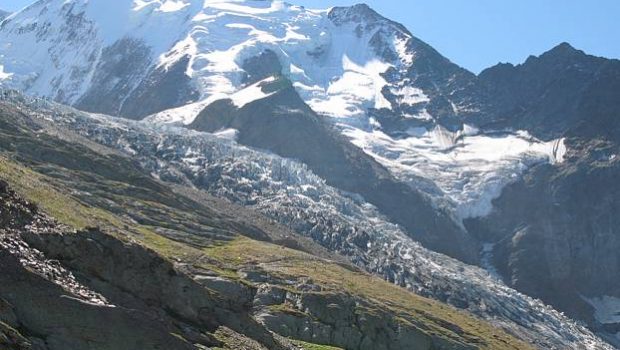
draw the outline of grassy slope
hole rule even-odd
[[[324,345],[312,344],[304,342],[298,341],[295,342],[295,346],[296,345],[304,349],[305,350],[342,350],[339,348]]]
[[[106,210],[90,207],[51,185],[48,178],[4,158],[0,158],[0,176],[30,200],[39,204],[44,210],[64,223],[74,227],[101,226],[112,232],[118,232],[119,238],[127,239],[126,233],[169,259],[189,261],[229,278],[239,278],[235,272],[242,267],[257,266],[278,279],[291,280],[309,278],[324,287],[323,293],[345,293],[363,298],[377,310],[389,310],[406,322],[415,318],[416,325],[430,334],[459,340],[466,344],[478,345],[490,349],[518,349],[527,347],[504,333],[473,317],[446,305],[418,296],[378,278],[302,252],[241,236],[231,241],[214,242],[206,248],[198,248],[161,236],[154,232],[152,227],[133,224],[124,221]],[[444,326],[448,323],[457,324],[460,329],[457,334]],[[309,349],[330,349],[316,345],[302,345]]]

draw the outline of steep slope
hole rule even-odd
[[[418,296],[364,273],[347,263],[322,258],[331,256],[325,250],[251,211],[210,198],[207,194],[185,187],[172,187],[151,179],[133,164],[132,159],[62,128],[50,118],[79,117],[56,110],[51,114],[42,110],[34,111],[15,101],[1,104],[0,146],[3,156],[0,160],[0,177],[30,200],[25,201],[4,183],[0,187],[3,208],[0,233],[1,278],[0,293],[1,342],[8,338],[26,348],[49,349],[132,349],[136,348],[202,349],[211,347],[265,349],[313,349],[311,344],[296,345],[276,334],[308,342],[329,344],[348,349],[467,349],[473,347],[495,349],[526,349],[530,347],[476,318],[447,306]],[[305,250],[311,254],[273,244],[278,241]],[[47,211],[62,219],[59,223],[42,212]],[[100,186],[110,189],[108,194],[99,193]]]
[[[294,161],[240,147],[229,141],[206,134],[171,128],[154,129],[147,124],[82,113],[40,100],[24,99],[18,95],[9,98],[10,104],[24,111],[30,124],[44,126],[39,133],[59,133],[52,130],[70,130],[89,139],[114,148],[138,161],[146,172],[169,182],[193,185],[216,196],[227,198],[264,214],[329,249],[345,255],[357,265],[419,294],[443,301],[476,314],[540,348],[608,349],[609,347],[586,330],[552,309],[506,287],[483,271],[442,255],[428,251],[412,240],[397,226],[390,223],[373,207],[357,196],[341,192],[326,185],[325,181],[308,171],[307,167]],[[156,231],[183,243],[188,239],[186,235],[167,231]],[[89,200],[88,190],[75,193],[83,200]],[[313,280],[320,280],[323,268],[317,268]],[[233,256],[249,248],[236,249],[233,244]],[[70,132],[73,143],[83,139]]]
[[[618,314],[619,286],[617,277],[620,269],[617,252],[620,247],[618,240],[618,218],[616,214],[620,208],[620,190],[617,179],[620,174],[620,164],[617,158],[620,148],[617,144],[598,140],[590,141],[570,139],[571,151],[568,155],[568,162],[557,167],[540,166],[530,170],[522,180],[509,186],[495,202],[496,210],[489,216],[471,223],[472,232],[479,232],[484,240],[493,244],[492,261],[507,283],[517,289],[541,299],[566,312],[572,317],[587,321],[593,328],[616,337],[614,342],[619,343],[618,330],[619,320],[613,316],[602,316]],[[610,300],[599,304],[597,300]]]
[[[620,109],[617,89],[620,79],[620,61],[591,56],[572,47],[568,43],[563,43],[538,57],[531,57],[524,63],[518,66],[501,65],[487,69],[480,74],[480,81],[486,92],[487,100],[485,113],[480,122],[493,127],[523,129],[545,139],[559,138],[567,134],[591,138],[602,136],[616,142],[620,141],[617,114]]]
[[[417,115],[427,106],[432,114],[454,116],[455,110],[444,105],[459,104],[449,94],[458,95],[458,90],[476,77],[451,63],[426,44],[415,38],[403,27],[382,17],[365,5],[327,10],[311,10],[277,1],[232,0],[222,1],[156,1],[145,3],[123,0],[115,5],[114,11],[107,10],[104,0],[74,1],[45,0],[37,2],[3,25],[0,34],[5,70],[13,74],[6,83],[29,92],[93,111],[136,118],[192,101],[235,93],[246,81],[241,66],[245,60],[270,49],[281,59],[283,72],[293,81],[305,101],[317,112],[339,118],[363,116],[368,108],[389,111],[394,104]],[[432,98],[426,97],[422,89],[427,89]],[[20,42],[29,42],[33,45],[16,45]]]
[[[617,160],[620,149],[620,61],[589,56],[565,43],[538,57],[531,57],[523,64],[515,67],[503,65],[484,71],[479,78],[488,88],[490,112],[482,119],[487,125],[527,129],[543,138],[566,137],[567,150],[566,161],[553,167],[541,165],[528,170],[523,179],[508,187],[494,203],[495,211],[487,218],[469,221],[470,231],[479,233],[482,240],[495,244],[492,255],[496,267],[509,285],[552,304],[576,318],[587,321],[593,328],[608,332],[616,344],[620,344],[617,318],[610,316],[616,313],[619,288],[616,277],[620,271],[618,256],[619,227],[616,219],[620,197],[616,180],[620,173]]]
[[[1,9],[0,10],[0,21],[2,21],[2,20],[10,15],[10,12],[5,11]]]
[[[221,130],[235,130],[238,143],[271,151],[281,156],[298,160],[307,165],[315,173],[325,179],[329,185],[360,195],[367,201],[376,206],[394,222],[405,227],[412,237],[430,248],[469,262],[476,262],[478,249],[462,228],[452,221],[450,216],[434,207],[430,200],[395,178],[380,164],[345,139],[303,102],[288,79],[279,76],[263,80],[258,86],[264,93],[264,98],[256,100],[238,108],[233,100],[220,100],[206,107],[189,127],[196,130],[216,133]]]

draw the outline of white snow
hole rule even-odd
[[[564,138],[563,138],[555,141],[554,140],[553,146],[551,150],[551,154],[553,155],[553,159],[552,163],[561,163],[564,161],[567,151],[567,149]]]
[[[275,81],[275,77],[269,77],[246,88],[245,88],[230,96],[229,97],[237,108],[242,108],[246,105],[257,100],[263,99],[273,95],[276,91],[268,93],[263,92],[262,86],[266,83]]]
[[[227,98],[226,94],[212,96],[204,100],[188,104],[180,107],[162,111],[146,118],[145,121],[157,124],[181,124],[186,125],[191,124],[201,111],[212,103],[218,100]]]
[[[108,0],[68,0],[66,1],[44,1],[38,2],[17,13],[6,21],[0,35],[0,64],[13,74],[9,87],[20,89],[34,95],[49,97],[70,104],[75,103],[88,89],[104,48],[126,37],[140,39],[152,50],[152,60],[171,49],[185,31],[184,26],[187,21],[188,14],[202,7],[199,1],[173,1],[117,0],[112,7]],[[84,21],[78,21],[73,18],[81,15],[85,16]]]
[[[406,51],[408,37],[394,28],[387,31],[386,38],[399,58],[393,62],[383,62],[370,43],[378,28],[372,28],[359,31],[356,23],[337,26],[328,17],[329,10],[312,10],[278,1],[228,0],[118,0],[112,8],[107,0],[68,0],[38,3],[17,14],[0,33],[0,62],[9,71],[15,73],[14,86],[32,94],[58,99],[65,103],[74,103],[87,90],[102,49],[125,37],[140,39],[151,48],[154,66],[167,68],[184,57],[189,57],[190,64],[186,72],[201,94],[199,100],[204,100],[214,95],[229,95],[243,88],[241,66],[244,60],[268,49],[274,51],[283,63],[284,71],[292,80],[304,100],[321,113],[339,118],[362,117],[367,108],[392,108],[381,92],[388,84],[382,76],[388,68],[412,63],[413,55]],[[403,104],[425,99],[422,92],[403,87]],[[85,13],[87,21],[80,23],[81,27],[68,29],[75,23],[63,23],[66,18]],[[50,23],[49,32],[43,36],[38,36],[32,26],[41,26],[45,23]],[[69,32],[77,32],[71,38],[63,36]],[[33,42],[37,45],[19,45],[24,42]],[[75,4],[72,10],[63,4]]]
[[[433,122],[434,118],[425,107],[430,98],[405,76],[417,56],[410,48],[410,34],[387,22],[337,24],[328,18],[329,10],[312,10],[278,1],[232,0],[118,0],[112,8],[107,0],[68,0],[38,2],[4,22],[0,37],[0,78],[6,86],[21,89],[30,94],[49,97],[70,104],[75,103],[89,88],[103,49],[124,37],[138,38],[150,47],[152,66],[167,69],[184,57],[190,58],[186,73],[200,95],[196,102],[147,117],[149,122],[190,124],[201,110],[216,100],[230,98],[238,108],[267,96],[258,84],[247,87],[243,84],[244,73],[241,67],[245,60],[267,50],[272,50],[281,61],[284,74],[290,79],[302,98],[318,113],[330,117],[353,142],[384,165],[398,177],[423,190],[439,205],[452,209],[456,220],[488,214],[492,209],[491,201],[499,195],[505,185],[519,177],[527,167],[540,162],[558,163],[563,161],[567,150],[563,141],[542,142],[520,132],[487,135],[467,126],[462,132],[452,133],[442,128],[409,130],[405,137],[391,137],[382,131],[380,123],[367,115],[368,108],[389,109],[394,108],[382,92],[389,91],[396,96],[395,104],[416,107],[416,111],[400,116],[411,121]],[[86,21],[80,22],[64,23],[66,18],[85,13]],[[396,83],[388,83],[385,73],[397,76]],[[467,108],[450,102],[455,113]],[[49,22],[45,36],[36,32]],[[384,50],[391,50],[394,55],[383,55]],[[379,50],[375,46],[378,41],[384,44]]]
[[[274,92],[267,93],[263,92],[262,87],[265,83],[273,82],[276,78],[270,77],[229,95],[223,94],[215,94],[203,100],[185,105],[180,107],[162,111],[146,118],[145,121],[157,124],[179,124],[188,125],[192,123],[202,110],[217,100],[230,99],[237,108],[241,108],[254,101],[262,99],[271,96]]]
[[[0,65],[0,80],[4,80],[9,78],[13,75],[12,73],[8,73],[4,71],[4,66],[2,65]]]
[[[190,5],[189,3],[185,3],[184,1],[180,1],[166,0],[168,1],[164,1],[158,10],[162,12],[173,12],[178,11]]]
[[[343,132],[355,144],[384,165],[399,178],[424,191],[439,205],[451,209],[458,223],[466,218],[485,216],[491,212],[493,199],[499,197],[504,186],[515,180],[531,165],[544,162],[552,163],[561,162],[566,149],[563,140],[544,142],[536,139],[525,132],[489,134],[480,134],[476,128],[467,125],[462,131],[453,133],[438,125],[429,131],[424,128],[410,129],[407,137],[394,138],[377,129],[367,130],[344,125]],[[429,187],[428,182],[435,185]]]
[[[235,141],[237,138],[238,134],[238,130],[231,128],[227,128],[229,129],[225,129],[215,132],[214,135],[220,138]]]
[[[391,87],[391,92],[396,95],[400,104],[404,104],[412,106],[422,103],[429,102],[430,100],[424,93],[421,89],[415,87],[410,85],[405,81],[402,86],[396,87]]]
[[[57,127],[66,127],[94,141],[127,152],[138,152],[135,159],[150,173],[161,174],[173,171],[186,176],[187,182],[212,194],[250,207],[336,251],[348,256],[362,268],[394,280],[401,285],[416,293],[446,301],[456,301],[461,308],[466,301],[467,310],[491,322],[498,327],[535,342],[540,348],[559,349],[613,349],[585,328],[540,302],[509,288],[499,280],[492,278],[484,270],[427,250],[410,238],[400,227],[389,222],[371,205],[358,196],[343,193],[327,185],[324,180],[309,171],[306,166],[295,161],[239,146],[232,142],[211,135],[170,127],[155,128],[150,124],[77,112],[65,113],[60,110],[52,110],[48,115]],[[364,247],[359,247],[355,240],[359,236],[369,241]],[[45,101],[35,100],[37,111],[45,110]],[[442,131],[438,137],[445,144],[450,133]],[[413,130],[412,134],[423,135],[422,130]],[[26,113],[38,119],[40,113]],[[475,128],[467,133],[476,135]],[[329,229],[324,225],[329,221]]]

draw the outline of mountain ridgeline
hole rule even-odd
[[[122,311],[106,311],[122,325],[141,313],[150,315],[134,340],[144,347],[305,348],[300,341],[349,349],[456,348],[553,348],[611,349],[620,345],[620,185],[620,61],[591,56],[564,43],[519,65],[499,64],[476,75],[451,62],[403,26],[382,16],[365,4],[316,11],[280,1],[232,0],[207,2],[194,0],[140,2],[121,0],[112,5],[103,0],[41,0],[0,23],[1,150],[5,169],[24,169],[76,206],[60,211],[46,195],[7,175],[4,200],[27,218],[15,224],[3,219],[3,258],[18,270],[16,246],[24,247],[32,282],[45,290],[71,284],[69,292],[105,310],[108,304],[122,306]],[[74,329],[55,334],[44,321],[19,312],[28,308],[19,298],[9,300],[16,289],[0,289],[0,301],[12,305],[6,320],[0,312],[0,334],[36,349],[85,348],[82,343],[66,345]],[[94,240],[115,256],[127,252],[159,277],[142,288],[118,271],[132,264],[126,261],[92,272],[94,263],[71,248]],[[378,289],[388,286],[366,272],[398,285],[398,304],[377,314],[388,300]],[[59,281],[30,268],[36,265],[57,269],[67,279]],[[456,307],[483,319],[480,334],[466,312],[448,322]],[[498,322],[500,344],[490,341],[486,322]],[[415,294],[439,301],[423,312]],[[376,286],[358,293],[351,290],[366,277]],[[98,219],[85,225],[74,224],[86,210]],[[296,264],[307,258],[326,275]],[[244,300],[243,305],[219,300],[229,293]],[[543,303],[588,326],[599,338]],[[379,322],[398,313],[405,323]],[[157,283],[173,283],[177,283],[156,295]],[[28,228],[33,220],[45,223],[40,231]],[[173,301],[187,287],[192,296]],[[349,278],[340,284],[332,278],[339,273]],[[75,308],[86,317],[95,310]]]

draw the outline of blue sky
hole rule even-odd
[[[482,69],[500,62],[520,63],[532,54],[537,55],[564,41],[591,54],[613,58],[620,58],[620,0],[412,0],[366,0],[365,2],[382,14],[407,26],[414,35],[429,43],[454,62],[477,73]],[[288,0],[292,3],[319,8],[341,5],[351,5],[361,1],[339,0]],[[13,11],[33,2],[33,0],[0,0],[0,8]]]

